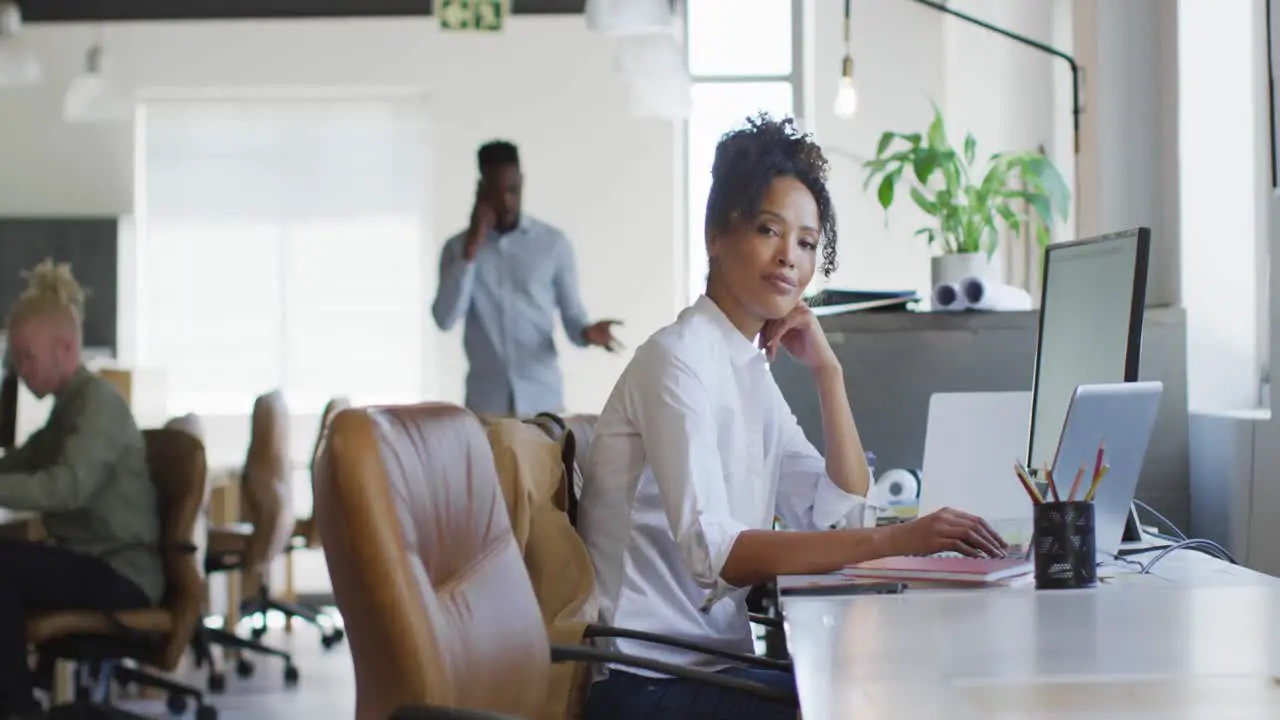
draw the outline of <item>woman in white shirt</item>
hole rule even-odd
[[[836,222],[826,183],[827,164],[820,148],[789,119],[776,121],[763,114],[722,139],[716,150],[706,214],[706,245],[710,266],[706,294],[640,347],[616,385],[596,425],[579,510],[580,529],[592,557],[603,623],[683,638],[728,651],[751,654],[753,645],[744,601],[749,588],[784,574],[826,573],[852,563],[884,556],[952,551],[1002,556],[1005,544],[980,518],[948,509],[896,527],[845,528],[845,517],[858,517],[871,479],[844,385],[843,372],[815,317],[799,298],[817,269],[828,275],[836,268]],[[586,718],[795,718],[796,708],[741,692],[622,668],[606,668],[592,687]],[[765,364],[781,347],[811,370],[820,396],[827,457],[819,454],[802,432]],[[700,654],[619,638],[614,647],[629,654],[755,680],[773,687],[794,687],[789,673],[733,667]],[[789,531],[773,530],[776,515]]]

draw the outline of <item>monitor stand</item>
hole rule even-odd
[[[1175,542],[1161,537],[1147,534],[1142,531],[1135,506],[1131,503],[1130,509],[1121,542],[1116,554],[1121,557],[1129,555],[1136,554],[1170,546]]]

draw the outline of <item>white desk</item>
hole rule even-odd
[[[862,720],[1012,718],[1166,718],[1175,719],[1280,718],[1280,581],[1189,551],[1180,551],[1163,559],[1151,575],[1117,574],[1091,591],[1036,591],[1029,585],[996,588],[909,590],[901,595],[783,596],[782,607],[805,720]]]
[[[0,507],[0,524],[5,524],[23,521],[36,517],[35,513],[13,510],[2,507]]]
[[[38,527],[34,521],[39,518],[39,514],[26,511],[19,511],[0,507],[0,536],[5,538],[30,540],[35,539],[34,534]]]

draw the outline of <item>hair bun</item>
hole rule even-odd
[[[22,276],[27,280],[27,287],[22,296],[22,300],[37,301],[41,304],[65,308],[74,312],[77,317],[82,317],[87,293],[75,278],[68,263],[55,263],[52,258],[47,258],[32,269],[23,272]]]

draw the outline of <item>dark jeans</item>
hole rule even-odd
[[[653,678],[629,673],[613,668],[605,679],[595,683],[591,688],[586,707],[585,720],[751,720],[796,720],[798,713],[797,705],[766,700],[739,690],[723,688],[692,680],[676,678]],[[728,668],[717,674],[754,681],[772,688],[795,690],[794,676],[787,672],[757,668]]]
[[[152,602],[136,584],[119,574],[103,560],[53,546],[22,541],[0,540],[0,717],[30,709],[34,702],[24,626],[30,617],[42,611],[85,610],[109,611],[148,607]]]

